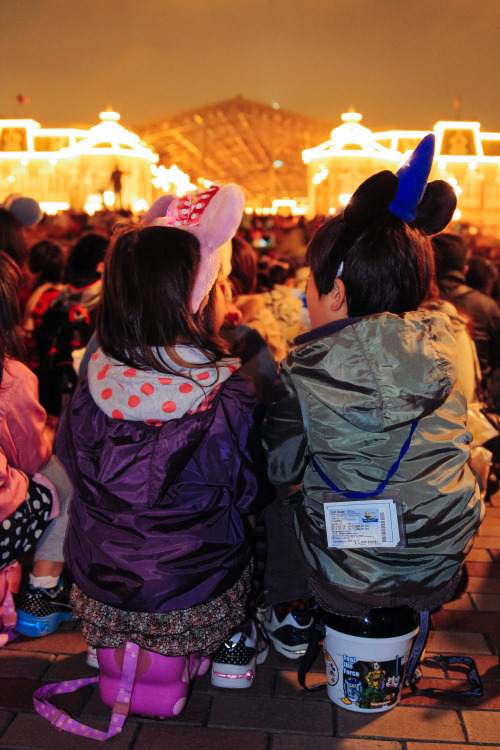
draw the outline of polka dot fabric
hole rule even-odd
[[[36,544],[49,522],[49,518],[52,508],[52,497],[47,488],[30,479],[26,500],[7,518],[0,525],[0,568],[19,560]]]
[[[182,228],[188,225],[192,226],[200,224],[200,217],[212,199],[219,190],[219,186],[214,185],[203,192],[195,192],[189,193],[173,202],[169,208],[169,213],[165,220],[165,226],[170,226]]]
[[[182,370],[176,365],[162,351],[162,357],[167,361],[174,371],[172,376],[150,370],[141,370],[115,362],[105,355],[100,349],[92,356],[88,370],[89,386],[92,397],[101,410],[113,419],[137,421],[143,421],[153,425],[160,424],[171,419],[177,419],[186,414],[209,408],[211,399],[210,394],[236,370],[240,367],[240,359],[225,359],[218,363],[217,367],[207,361],[206,357],[197,350],[190,347],[177,347],[179,355],[186,361],[192,362],[194,366],[190,371]]]
[[[186,656],[168,657],[145,650],[133,642],[127,642],[124,649],[107,649],[98,651],[100,677],[78,679],[44,685],[33,693],[34,708],[39,715],[46,719],[58,730],[100,741],[104,741],[120,733],[129,714],[136,713],[161,719],[179,715],[186,705],[192,680],[198,675],[204,675],[210,667],[210,659],[195,653]],[[101,698],[104,703],[112,707],[112,714],[108,731],[103,731],[81,723],[63,710],[55,707],[49,699],[56,695],[72,693],[84,686],[99,683]],[[117,669],[118,653],[123,657],[122,666]]]

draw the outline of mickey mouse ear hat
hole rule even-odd
[[[435,137],[432,133],[425,136],[395,175],[390,170],[377,173],[362,183],[352,196],[344,211],[344,219],[349,229],[358,235],[387,210],[428,236],[434,234],[445,228],[451,219],[455,210],[457,201],[455,192],[450,184],[442,180],[427,182],[432,166],[435,147]]]
[[[197,275],[191,295],[190,308],[193,314],[199,310],[202,301],[216,281],[225,247],[235,235],[241,222],[245,203],[244,190],[233,182],[221,187],[214,185],[204,191],[195,191],[175,200],[169,205],[164,225],[179,228],[194,234],[199,240],[201,257]]]

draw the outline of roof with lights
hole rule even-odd
[[[307,191],[307,174],[302,158],[302,151],[326,139],[331,132],[331,122],[283,110],[277,104],[269,105],[253,102],[239,96],[229,100],[156,119],[149,122],[135,125],[134,129],[149,143],[160,156],[161,163],[167,166],[175,165],[189,176],[194,183],[199,178],[222,184],[234,180],[246,189],[248,195],[257,197],[304,196]]]
[[[360,124],[362,117],[359,113],[349,112],[342,115],[342,125],[332,130],[330,139],[316,147],[304,150],[303,159],[307,164],[316,159],[343,156],[378,158],[399,163],[404,156],[414,149],[421,140],[429,131],[419,131],[397,130],[375,133]],[[436,136],[435,160],[445,160],[450,163],[498,163],[500,159],[500,133],[481,133],[479,122],[457,121],[440,121],[432,128]]]
[[[36,121],[29,119],[18,119],[0,120],[0,159],[19,159],[21,155],[30,159],[61,159],[85,155],[117,155],[136,157],[155,163],[158,159],[158,155],[139,136],[123,127],[118,122],[121,116],[117,113],[109,110],[100,113],[101,122],[88,130],[72,128],[43,128]]]

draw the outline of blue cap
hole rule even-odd
[[[17,194],[10,194],[1,206],[14,214],[24,227],[29,227],[34,225],[42,219],[43,213],[37,201],[31,198],[22,196]]]

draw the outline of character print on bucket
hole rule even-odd
[[[360,709],[380,709],[394,705],[398,699],[406,661],[405,655],[397,656],[389,661],[380,662],[373,660],[369,662],[358,660],[357,656],[343,655],[342,674],[343,696],[340,701],[347,707],[354,704]],[[325,650],[325,658],[328,684],[332,686],[336,685],[339,679],[339,672],[333,658]]]

